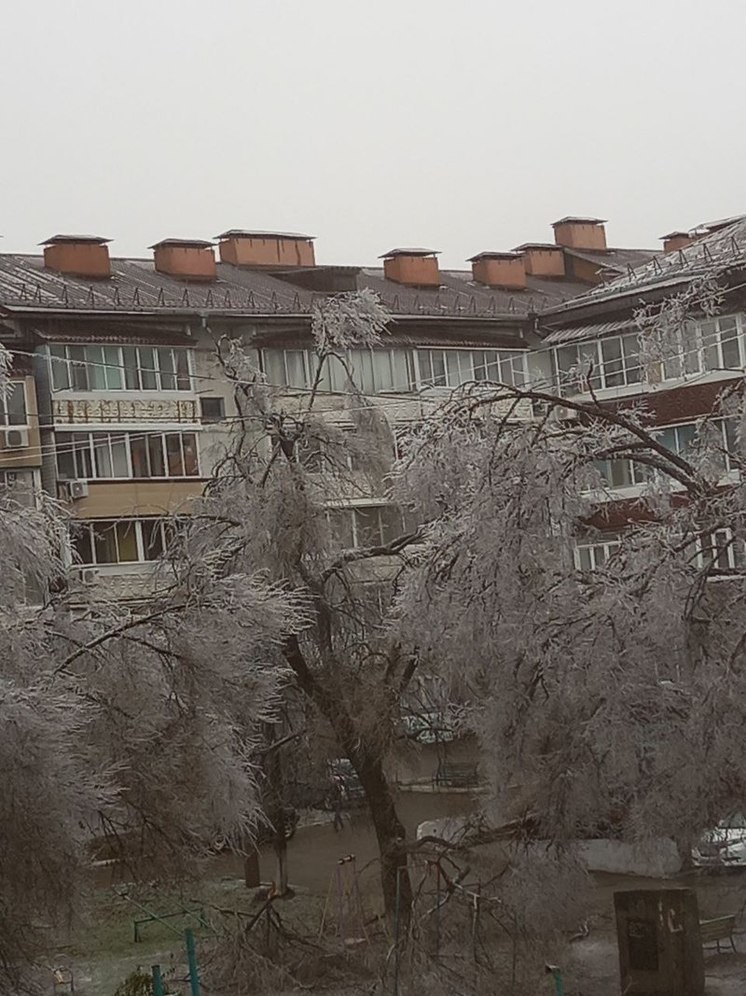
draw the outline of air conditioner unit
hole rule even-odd
[[[89,492],[89,486],[87,481],[83,480],[73,480],[66,482],[67,497],[71,500],[77,500],[88,496]]]
[[[94,568],[88,568],[81,570],[80,575],[81,581],[83,584],[88,586],[97,583],[100,572]]]
[[[6,428],[3,433],[3,443],[5,449],[17,449],[28,448],[30,444],[29,439],[29,433],[28,429],[22,428]]]

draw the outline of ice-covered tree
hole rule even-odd
[[[0,492],[0,673],[0,876],[3,898],[0,909],[0,989],[16,992],[31,984],[29,970],[58,927],[72,917],[87,886],[96,845],[105,837],[134,874],[145,864],[150,876],[192,874],[216,833],[238,839],[251,830],[260,815],[255,764],[262,723],[273,719],[282,675],[279,645],[301,625],[301,614],[295,599],[254,572],[225,578],[207,569],[143,607],[98,601],[71,579],[61,557],[67,522],[52,500],[28,508],[11,489]]]
[[[601,834],[634,841],[666,834],[685,844],[743,804],[746,792],[746,575],[744,571],[746,532],[744,381],[730,379],[713,412],[700,420],[684,448],[656,429],[644,402],[629,405],[567,400],[544,390],[482,384],[469,386],[420,428],[399,471],[400,500],[418,507],[427,526],[416,564],[407,574],[399,605],[401,633],[422,651],[434,653],[462,687],[469,720],[480,736],[495,816],[531,814],[526,828],[542,837],[564,841]],[[669,331],[678,303],[645,316],[645,335]],[[620,493],[608,482],[620,479],[638,486]],[[676,320],[691,320],[691,307]]]
[[[357,546],[346,533],[356,498],[386,498],[386,475],[394,458],[394,434],[382,412],[358,392],[354,353],[383,343],[389,316],[373,293],[339,295],[316,306],[312,320],[312,388],[302,393],[285,391],[258,372],[251,359],[252,342],[221,340],[217,346],[222,369],[233,386],[238,413],[236,428],[203,501],[195,508],[174,568],[181,584],[208,563],[225,576],[258,567],[274,582],[298,593],[308,622],[299,633],[289,628],[283,646],[284,662],[292,677],[286,691],[289,702],[301,702],[306,746],[325,738],[325,758],[349,758],[363,787],[380,848],[383,896],[390,912],[398,900],[406,911],[410,896],[405,831],[397,815],[393,790],[386,772],[386,759],[400,731],[401,699],[415,674],[416,658],[406,654],[385,624],[399,570],[417,536],[392,507],[378,537],[370,536],[362,512]],[[329,392],[332,368],[336,383],[345,382],[344,391]],[[294,731],[282,730],[277,739],[287,744]],[[276,803],[270,816],[275,824],[282,818]]]

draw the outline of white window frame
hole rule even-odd
[[[363,548],[360,542],[361,527],[358,522],[358,513],[371,511],[375,510],[378,514],[378,537],[373,546],[384,545],[387,541],[384,536],[384,525],[381,518],[381,510],[385,508],[395,510],[399,516],[402,531],[404,527],[402,514],[400,509],[395,503],[377,501],[369,504],[351,505],[339,505],[328,509],[328,514],[338,515],[343,514],[350,517],[351,524],[352,546],[348,549],[358,549]]]
[[[694,557],[694,562],[699,569],[710,568],[714,573],[721,572],[731,572],[746,569],[746,548],[742,543],[734,542],[732,530],[728,527],[723,527],[714,531],[706,537],[699,536],[696,540],[696,553]],[[721,559],[724,555],[727,560],[724,564]],[[705,541],[709,542],[705,548]]]
[[[131,393],[181,395],[194,391],[194,366],[193,349],[188,347],[154,345],[127,345],[99,343],[84,344],[68,343],[47,346],[50,386],[53,393]],[[104,379],[108,369],[116,369],[119,373],[119,386],[109,385],[102,387],[91,387],[90,368],[101,366]],[[124,361],[124,349],[136,350],[137,358],[136,372],[138,387],[127,386],[126,379],[127,366]],[[186,387],[178,387],[178,355],[184,355],[186,359],[188,383]],[[141,350],[153,350],[155,370],[142,366],[139,352]],[[67,386],[55,386],[55,371],[57,363],[65,365]],[[160,369],[161,354],[164,350],[170,352],[174,368],[173,372]],[[142,388],[142,371],[154,373],[157,382],[155,388]],[[83,367],[87,387],[75,386],[74,370]],[[85,349],[101,351],[102,361],[92,360],[85,357]],[[163,376],[173,376],[176,387],[163,387]],[[104,350],[116,352],[116,362],[106,362]],[[71,350],[84,350],[83,361],[71,356]],[[64,352],[63,356],[57,355],[57,351]]]
[[[414,348],[416,382],[419,389],[430,388],[439,388],[454,389],[468,383],[505,383],[518,387],[526,387],[528,382],[527,351],[485,347],[481,348],[471,348],[426,346]],[[434,354],[440,354],[443,367],[443,383],[435,383],[441,376],[436,375],[433,363]],[[497,378],[477,377],[476,369],[488,370],[489,366],[496,366]],[[489,364],[485,360],[485,354],[492,354],[494,358]],[[453,377],[454,366],[458,366],[458,378]],[[466,358],[466,369],[462,370],[462,358]],[[447,358],[455,355],[455,361]],[[509,372],[509,378],[505,377],[505,372]],[[517,383],[516,372],[519,374]],[[484,362],[477,362],[478,358]]]
[[[80,431],[66,428],[55,433],[55,458],[60,454],[60,443],[65,447],[69,446],[74,455],[74,441],[67,439],[60,440],[60,435],[80,437],[82,443],[87,437],[89,455],[91,470],[91,475],[82,474],[72,478],[64,477],[57,462],[57,480],[84,480],[107,481],[136,480],[140,481],[187,480],[199,480],[201,475],[198,433],[179,430],[152,432],[132,432],[107,430],[97,431]],[[149,444],[151,437],[160,437],[164,475],[150,475],[143,477],[134,475],[131,444],[133,437],[145,439],[148,450],[147,459],[150,464]],[[123,438],[127,462],[127,475],[123,477],[118,475],[101,475],[97,474],[96,443],[105,438],[108,445],[110,467],[114,467],[111,436]],[[197,469],[197,474],[180,474],[176,475],[168,473],[168,453],[166,443],[166,436],[179,436],[182,468],[186,465],[184,436],[193,436]],[[73,454],[73,463],[77,462]]]
[[[143,533],[143,522],[158,524],[161,535],[161,546],[164,551],[169,547],[165,530],[166,524],[171,520],[155,517],[142,519],[131,518],[109,519],[94,519],[75,522],[74,528],[79,532],[84,528],[88,531],[92,562],[75,560],[75,566],[82,567],[117,567],[138,564],[153,564],[161,557],[145,558],[145,543]],[[94,536],[94,526],[98,526],[113,530],[118,559],[114,561],[98,562],[96,558],[96,546]],[[119,560],[119,545],[116,527],[123,524],[134,526],[138,560]],[[73,540],[72,545],[73,553],[77,552]]]
[[[742,370],[746,364],[746,345],[744,341],[744,328],[743,315],[739,313],[732,313],[686,323],[677,335],[681,349],[659,364],[659,373],[661,382],[666,383],[685,380],[693,376],[717,372],[730,372]],[[723,350],[723,341],[735,342],[738,353],[738,362],[736,366],[725,365]],[[723,325],[727,322],[735,325],[735,335],[723,337]],[[712,342],[706,343],[703,336],[710,325],[715,327],[712,331],[714,338]],[[711,350],[715,350],[715,364],[710,363]],[[676,370],[676,364],[683,358],[684,362],[683,367]]]
[[[620,549],[622,543],[617,535],[604,539],[599,538],[588,541],[576,542],[573,550],[575,566],[578,571],[597,570],[601,569],[612,555]],[[586,552],[589,562],[587,566],[582,563],[584,550]]]
[[[661,436],[664,432],[673,432],[675,445],[670,451],[686,459],[686,441],[680,438],[684,430],[696,429],[693,441],[696,442],[700,429],[707,424],[719,431],[721,439],[721,451],[719,455],[723,460],[724,473],[736,472],[738,468],[732,461],[727,429],[727,423],[735,420],[726,416],[706,421],[701,419],[695,421],[675,423],[671,425],[657,426],[650,430],[653,435]],[[605,463],[620,462],[628,465],[629,484],[604,484],[610,490],[620,490],[626,487],[638,487],[644,485],[656,471],[652,468],[628,458],[607,458],[603,461],[596,461],[596,463]]]
[[[639,351],[639,336],[635,332],[617,336],[606,336],[600,339],[564,343],[552,348],[555,383],[560,396],[588,393],[591,389],[595,391],[616,390],[629,387],[635,387],[644,383],[644,372]],[[576,351],[576,362],[566,371],[562,371],[560,365],[560,353],[572,349]],[[605,359],[603,349],[604,343],[618,342],[620,359]],[[628,348],[627,344],[634,339],[638,340],[637,352]],[[620,367],[614,370],[606,369],[619,361]],[[619,383],[610,383],[613,377]],[[589,359],[593,370],[588,368]]]
[[[350,369],[354,370],[358,354],[368,351],[374,357],[388,356],[391,377],[376,381],[381,372],[374,359],[371,363],[372,384],[365,383],[362,374],[355,378],[356,385],[363,394],[409,394],[426,388],[439,387],[453,389],[467,383],[507,383],[520,387],[528,385],[527,350],[498,348],[420,347],[414,348],[387,346],[378,348],[355,347],[344,351],[344,361]],[[290,390],[309,391],[312,387],[316,366],[312,359],[317,355],[311,349],[284,347],[265,347],[262,351],[262,369],[271,385]],[[328,365],[337,362],[330,356],[319,380],[319,390],[331,393],[346,393],[346,388],[338,385],[343,374]],[[289,384],[288,353],[302,353],[304,386]],[[499,377],[490,380],[476,376],[476,369],[488,369],[483,361],[486,354],[492,354]],[[441,354],[444,368],[444,384],[433,384],[432,354]],[[281,366],[284,384],[274,385],[269,375],[270,366],[275,366],[278,352],[282,354]],[[407,382],[403,384],[391,384],[397,367],[401,365],[399,357],[394,357],[394,353],[401,353]],[[454,359],[458,368],[458,378],[452,378]],[[461,360],[466,355],[467,369],[461,372]],[[426,368],[430,360],[430,373]]]

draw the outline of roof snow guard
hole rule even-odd
[[[650,261],[635,268],[630,268],[627,274],[607,284],[593,288],[586,296],[590,301],[620,296],[633,291],[664,286],[674,286],[694,277],[710,275],[716,277],[733,267],[746,267],[746,217],[742,217],[726,227],[717,227],[708,235],[701,237],[691,244],[678,250],[655,256]]]

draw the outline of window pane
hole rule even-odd
[[[699,372],[702,368],[701,363],[701,359],[700,340],[698,328],[694,322],[686,322],[681,332],[681,345],[680,349],[683,356],[683,366],[685,373],[690,374]]]
[[[148,464],[147,451],[147,443],[146,438],[137,434],[133,434],[130,438],[130,451],[132,466],[132,473],[134,478],[146,478],[150,476]]]
[[[130,474],[127,452],[126,437],[122,434],[111,434],[110,438],[111,444],[112,471],[114,477],[121,478],[128,478]]]
[[[719,321],[723,367],[730,369],[735,369],[741,366],[739,342],[737,335],[737,329],[735,318],[724,318]]]
[[[93,445],[95,460],[95,476],[101,478],[108,478],[113,476],[113,470],[112,466],[108,435],[96,433],[93,438]]]
[[[304,350],[285,350],[285,359],[287,371],[286,380],[288,386],[296,388],[304,388],[308,387],[306,373],[306,359]]]
[[[349,390],[348,377],[347,372],[342,364],[337,357],[331,356],[327,358],[327,367],[330,384],[330,389],[335,392],[343,392]]]
[[[391,505],[386,505],[379,508],[381,528],[381,535],[383,543],[388,543],[399,537],[402,533],[402,525],[401,516],[398,507]]]
[[[601,341],[601,345],[604,379],[605,387],[621,386],[624,382],[622,368],[622,358],[621,341],[617,338],[606,339]]]
[[[138,352],[140,371],[140,379],[143,390],[157,390],[157,385],[155,351],[152,347],[139,347]]]
[[[447,384],[451,389],[457,387],[461,384],[459,362],[457,350],[448,350],[443,354],[445,363]]]
[[[216,423],[222,421],[225,416],[224,398],[220,397],[200,397],[200,404],[201,421],[204,423]]]
[[[720,368],[720,363],[717,346],[718,337],[717,330],[717,325],[715,321],[703,322],[700,327],[704,360],[704,366],[706,370],[714,370]]]
[[[687,424],[676,427],[676,452],[686,458],[689,454],[697,436],[697,428],[695,424]]]
[[[501,354],[495,351],[485,351],[485,359],[486,379],[493,382],[499,382],[501,379],[501,366],[500,362]]]
[[[392,351],[387,349],[378,349],[371,352],[373,367],[373,376],[375,389],[377,392],[386,391],[390,391],[396,387],[394,371],[392,364]]]
[[[615,459],[608,461],[610,468],[610,482],[612,487],[624,487],[629,486],[633,483],[632,478],[632,468],[629,460],[621,459]]]
[[[55,434],[55,443],[57,470],[57,474],[60,479],[68,480],[76,478],[75,466],[72,449],[72,444],[73,436],[69,433],[60,432]]]
[[[176,386],[175,365],[174,361],[173,350],[169,348],[161,348],[157,350],[157,356],[160,373],[160,386],[162,390],[175,390]]]
[[[581,378],[580,389],[586,391],[590,388],[597,391],[601,386],[601,372],[599,368],[599,348],[596,342],[582,344],[579,348],[579,364],[581,371]]]
[[[182,476],[184,472],[181,449],[181,440],[179,434],[170,433],[165,435],[168,472],[168,476]]]
[[[16,382],[9,384],[6,394],[0,393],[0,425],[25,425],[27,421],[25,402],[25,392],[23,384]]]
[[[163,436],[159,434],[154,434],[147,437],[147,441],[150,464],[150,474],[154,477],[166,477],[163,450]]]
[[[94,390],[106,390],[107,385],[103,350],[101,346],[85,346],[85,358],[88,368],[89,389]]]
[[[85,363],[85,357],[84,348],[80,346],[71,346],[67,349],[70,361],[70,368],[71,384],[74,389],[78,390],[87,391],[89,387],[88,373]]]
[[[432,378],[431,383],[435,386],[446,386],[447,381],[446,376],[446,362],[444,353],[440,350],[432,350],[427,352],[429,352],[432,368]]]
[[[400,349],[395,349],[390,352],[391,357],[392,377],[392,390],[403,392],[410,390],[410,381],[407,360],[407,351]]]
[[[478,351],[474,350],[472,354],[472,358],[474,375],[474,379],[478,381],[484,381],[488,379],[488,375],[487,354],[483,351]]]
[[[139,390],[140,385],[138,374],[138,367],[137,350],[133,347],[124,347],[122,350],[122,360],[124,368],[125,384],[127,390]]]
[[[66,354],[65,346],[51,346],[49,352],[50,357],[51,377],[53,390],[66,390],[70,388],[70,379]]]
[[[351,368],[353,373],[353,379],[358,390],[367,394],[371,394],[375,393],[375,385],[373,371],[373,362],[372,351],[369,349],[351,349],[349,352]]]
[[[578,377],[577,368],[579,364],[579,356],[577,346],[564,346],[557,349],[555,353],[559,386],[560,391],[564,390],[566,393],[578,390]]]
[[[284,362],[283,350],[279,349],[268,349],[262,350],[263,364],[263,368],[267,381],[270,385],[281,386],[286,386],[286,376]]]
[[[123,373],[119,347],[110,346],[106,346],[103,351],[104,355],[106,384],[108,389],[113,390],[121,390],[123,386]]]
[[[459,384],[467,384],[474,379],[474,360],[470,350],[460,349],[456,355],[458,356],[459,376]]]
[[[143,542],[143,550],[145,560],[149,561],[158,559],[164,552],[163,532],[161,520],[143,520],[141,523]]]
[[[641,383],[642,375],[639,354],[639,338],[637,334],[631,334],[623,336],[621,340],[624,357],[624,364],[626,375],[626,384]]]
[[[91,527],[93,534],[95,559],[97,564],[112,564],[117,563],[117,555],[115,531],[115,524],[109,521],[103,520],[91,523]]]
[[[591,551],[589,547],[577,547],[577,557],[579,569],[586,572],[593,569],[593,563],[591,557]]]
[[[351,509],[331,509],[328,514],[333,539],[336,544],[343,549],[350,549],[354,546],[353,529],[353,514]]]
[[[188,356],[187,351],[182,349],[174,350],[176,361],[177,389],[182,390],[191,390],[191,385],[189,371]]]
[[[723,420],[724,442],[724,446],[727,456],[726,465],[729,470],[738,465],[737,423],[736,419],[730,418]]]
[[[355,543],[356,547],[369,547],[381,544],[381,528],[378,507],[361,507],[354,510],[356,532]]]
[[[184,473],[188,476],[197,476],[199,472],[198,467],[196,434],[183,434],[182,439],[184,466]]]
[[[73,434],[74,459],[76,471],[75,477],[86,479],[94,478],[92,458],[91,443],[89,434]]]
[[[138,551],[136,524],[134,521],[126,521],[116,523],[116,532],[118,547],[118,562],[135,562],[140,559]]]
[[[86,524],[76,528],[72,535],[71,540],[72,548],[77,560],[84,564],[91,564],[95,563],[89,526]]]

